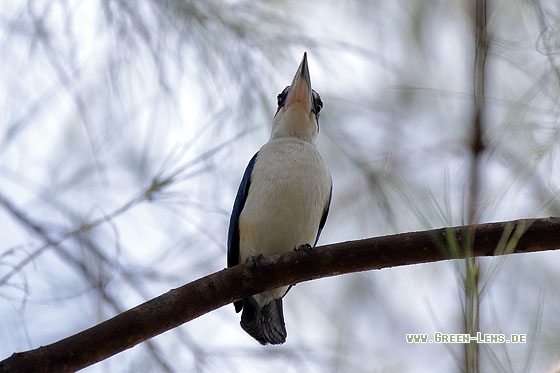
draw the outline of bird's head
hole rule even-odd
[[[318,118],[323,105],[319,95],[316,91],[312,89],[309,71],[307,61],[306,51],[290,86],[287,86],[278,96],[278,107],[273,122],[271,138],[280,137],[296,137],[310,142],[314,142],[318,133],[319,127]]]

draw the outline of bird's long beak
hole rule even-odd
[[[304,105],[307,112],[310,112],[312,108],[312,90],[310,76],[307,61],[307,55],[305,51],[302,60],[291,84],[285,103],[286,109],[296,102],[300,102]]]

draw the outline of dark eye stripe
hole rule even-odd
[[[289,91],[290,86],[288,86],[284,88],[284,90],[280,93],[278,94],[277,99],[278,108],[280,108],[284,106],[288,91]]]
[[[321,99],[319,94],[314,90],[312,91],[313,103],[313,110],[317,116],[320,112],[323,107],[323,103]]]

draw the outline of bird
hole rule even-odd
[[[270,138],[250,160],[243,175],[233,206],[228,233],[227,267],[232,267],[258,257],[278,255],[298,248],[310,249],[316,245],[327,218],[332,196],[332,178],[326,163],[317,149],[316,141],[319,130],[319,116],[323,103],[318,93],[312,89],[306,51],[292,81],[277,97],[277,110],[273,118]],[[263,345],[285,343],[287,335],[283,312],[282,299],[291,286],[284,286],[257,294],[235,302],[234,306],[237,313],[242,310],[240,326],[251,336]]]

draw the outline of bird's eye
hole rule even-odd
[[[319,94],[314,90],[312,91],[313,101],[313,110],[316,115],[320,115],[319,114],[323,106],[323,103],[321,99]]]
[[[290,86],[288,86],[284,88],[282,92],[278,94],[277,99],[277,103],[279,108],[283,106],[284,106],[285,100]]]

